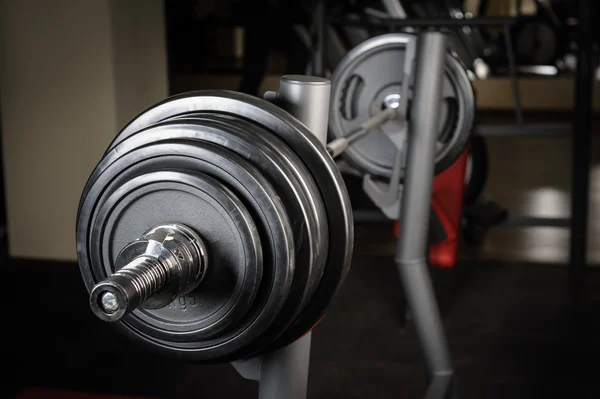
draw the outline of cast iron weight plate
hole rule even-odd
[[[404,75],[404,60],[407,44],[414,36],[402,33],[393,33],[374,37],[362,43],[350,51],[339,64],[332,77],[332,87],[329,125],[332,139],[346,136],[389,104],[398,101]],[[474,117],[474,95],[470,81],[463,67],[457,59],[449,53],[447,57],[443,90],[443,100],[440,118],[440,133],[438,137],[435,172],[439,173],[451,165],[463,151],[470,136]],[[345,153],[347,160],[360,170],[370,174],[386,178],[391,176],[396,153],[396,149],[385,132],[395,132],[403,130],[403,125],[393,121],[389,121],[378,129],[350,146]],[[408,119],[410,120],[410,99],[409,101]]]

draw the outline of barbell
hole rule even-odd
[[[348,271],[353,247],[353,219],[348,195],[340,173],[322,143],[299,121],[281,108],[263,99],[228,91],[201,91],[174,96],[141,113],[117,135],[90,176],[82,195],[77,216],[77,253],[81,272],[90,296],[90,307],[100,319],[112,323],[129,337],[163,353],[205,363],[233,361],[259,355],[291,343],[312,329],[320,320]]]

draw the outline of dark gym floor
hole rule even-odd
[[[600,350],[600,323],[595,315],[600,307],[600,275],[595,269],[588,277],[588,301],[581,313],[587,316],[580,318],[566,306],[566,268],[555,266],[469,262],[463,261],[453,270],[436,270],[433,275],[457,372],[459,398],[539,398],[558,397],[599,398],[600,390],[595,369]],[[68,263],[47,264],[30,261],[15,261],[3,280],[6,284],[0,311],[3,319],[2,359],[10,375],[3,375],[2,388],[14,392],[24,387],[52,387],[87,392],[101,392],[157,398],[256,398],[256,383],[242,380],[229,365],[207,366],[185,364],[144,353],[91,314],[76,266]],[[401,291],[391,257],[368,254],[360,247],[347,281],[324,321],[314,330],[309,392],[310,398],[418,398],[425,391],[426,373],[414,332],[409,324],[404,330],[399,325],[398,305]],[[391,226],[387,225],[358,225],[358,234],[363,237]],[[27,284],[29,293],[25,295],[21,284]]]
[[[460,398],[599,398],[600,393],[596,372],[600,346],[600,283],[600,269],[592,267],[588,274],[585,304],[576,312],[567,305],[567,281],[568,229],[517,229],[504,227],[492,230],[481,249],[462,261],[453,270],[432,270],[457,373],[457,388]],[[88,308],[86,295],[75,264],[14,260],[6,269],[0,312],[2,316],[2,360],[9,372],[0,378],[0,396],[7,397],[25,387],[44,387],[157,398],[255,398],[257,383],[243,380],[229,365],[205,366],[180,363],[146,353],[94,318]],[[356,250],[352,269],[339,295],[322,323],[314,330],[309,392],[309,398],[419,398],[425,390],[426,370],[411,323],[404,330],[399,324],[400,285],[393,263],[392,225],[386,224],[356,225]],[[491,173],[486,193],[516,213],[528,212],[540,216],[567,216],[569,211],[569,140],[555,140],[494,138],[489,140]],[[597,216],[600,187],[596,162],[592,171],[590,230],[590,262],[600,263]],[[593,148],[595,161],[600,160],[597,144]],[[554,114],[544,114],[540,118],[546,122]]]

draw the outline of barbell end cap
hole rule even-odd
[[[122,287],[110,281],[106,281],[98,284],[93,288],[90,294],[90,306],[93,313],[101,320],[107,322],[117,322],[130,312],[128,310],[129,300],[125,291]]]

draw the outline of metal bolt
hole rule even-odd
[[[101,305],[103,310],[108,314],[112,314],[117,312],[120,307],[119,301],[116,295],[111,292],[107,291],[108,292],[103,293],[101,297]]]
[[[390,108],[394,109],[399,107],[400,103],[401,95],[399,94],[394,93],[386,96],[383,101],[384,108]]]

